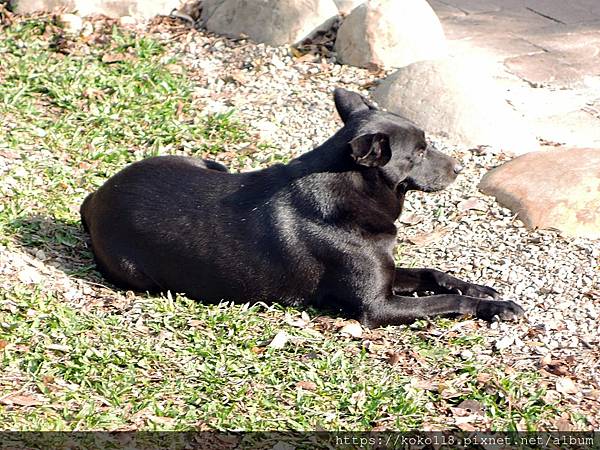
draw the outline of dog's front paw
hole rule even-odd
[[[465,283],[455,287],[451,290],[455,293],[472,297],[485,299],[500,300],[502,296],[496,290],[490,287],[476,284],[469,283]]]
[[[497,316],[500,320],[515,320],[523,316],[525,312],[523,308],[515,302],[508,300],[509,301],[486,300],[480,300],[476,309],[476,317],[484,320],[491,321]]]

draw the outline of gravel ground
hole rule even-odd
[[[489,360],[492,365],[499,357],[491,349],[502,350],[500,356],[517,368],[537,369],[548,376],[549,401],[560,393],[569,395],[569,400],[598,428],[600,424],[600,333],[597,322],[600,312],[600,242],[591,240],[567,238],[554,231],[543,230],[529,231],[511,212],[477,190],[478,181],[491,168],[504,163],[506,156],[481,149],[460,148],[433,136],[429,136],[436,147],[459,159],[466,168],[458,180],[444,192],[433,194],[410,193],[399,226],[400,259],[408,265],[440,268],[470,281],[494,286],[507,298],[519,302],[527,310],[527,319],[517,323],[478,324],[489,345],[474,350],[475,357]],[[336,64],[334,59],[309,54],[296,59],[287,47],[274,48],[244,40],[233,41],[202,32],[186,34],[171,31],[161,35],[184,62],[198,86],[195,93],[199,105],[212,113],[235,109],[237,119],[255,129],[262,140],[269,141],[282,153],[294,156],[322,143],[341,126],[332,101],[333,88],[340,86],[367,94],[386,74]]]

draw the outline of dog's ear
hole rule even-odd
[[[359,94],[354,92],[349,91],[342,88],[336,88],[334,92],[334,99],[337,111],[344,123],[346,123],[349,117],[353,114],[358,112],[376,108],[372,103]]]
[[[389,136],[382,133],[376,133],[374,134],[366,134],[357,137],[350,142],[351,152],[351,156],[357,164],[369,167],[383,166],[388,163],[391,157],[391,150],[389,142]]]

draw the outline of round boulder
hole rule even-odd
[[[425,0],[368,0],[355,8],[344,20],[338,31],[335,47],[340,62],[351,65],[368,68],[403,67],[417,61],[437,58],[446,54],[446,42],[442,27],[435,13]]]
[[[230,37],[237,38],[246,36],[255,41],[275,46],[296,43],[312,33],[321,29],[327,29],[338,15],[338,8],[333,0],[205,0],[202,5],[201,21],[207,30]]]
[[[549,228],[558,229],[568,236],[600,239],[600,149],[591,149],[568,149],[534,152],[516,158],[488,172],[481,180],[479,188],[484,194],[495,196],[499,203],[513,211],[528,228]]]
[[[537,141],[525,122],[505,100],[503,93],[494,81],[490,71],[485,69],[481,61],[475,58],[461,57],[453,57],[429,61],[418,62],[400,69],[385,79],[374,93],[374,99],[383,107],[393,112],[399,113],[415,123],[427,132],[443,137],[456,144],[472,148],[485,145],[512,155],[518,155],[539,149]]]

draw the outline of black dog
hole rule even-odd
[[[396,269],[392,255],[396,239],[396,221],[401,213],[404,197],[408,190],[438,191],[450,184],[462,169],[455,160],[428,146],[423,132],[407,120],[395,114],[380,111],[361,96],[338,88],[335,92],[335,104],[345,126],[322,145],[285,165],[278,164],[263,170],[233,175],[218,163],[177,156],[154,157],[133,164],[108,180],[98,191],[88,196],[81,207],[82,221],[89,234],[99,269],[117,285],[140,291],[173,291],[212,303],[220,300],[278,302],[288,305],[334,306],[369,327],[403,324],[425,316],[468,314],[487,320],[517,318],[524,310],[513,301],[502,301],[494,288],[468,283],[434,269]],[[413,293],[438,294],[414,298]]]

